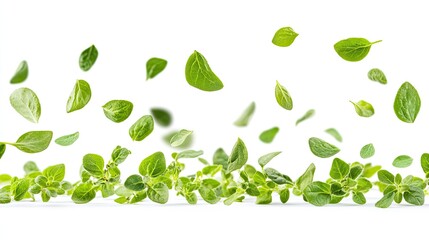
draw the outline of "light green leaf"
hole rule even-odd
[[[378,172],[381,168],[382,167],[377,165],[373,167],[371,163],[366,163],[368,164],[365,164],[363,173],[362,174],[363,177],[370,178]]]
[[[22,116],[29,121],[37,124],[41,115],[41,106],[39,100],[37,96],[31,89],[27,88],[19,88],[12,92],[10,96],[10,103],[15,110]]]
[[[23,167],[24,171],[26,174],[27,175],[34,172],[38,172],[40,171],[37,165],[34,161],[29,161],[25,163]]]
[[[314,109],[311,109],[309,110],[300,118],[296,121],[296,126],[300,123],[312,117],[313,115],[314,117],[315,111]]]
[[[425,174],[428,174],[429,172],[429,155],[428,153],[424,153],[423,155],[422,153],[421,160],[421,166]]]
[[[69,146],[73,144],[79,137],[79,132],[75,132],[75,133],[63,136],[60,137],[55,140],[55,143],[61,146]]]
[[[4,154],[6,150],[6,144],[2,143],[0,143],[0,160]]]
[[[178,147],[182,145],[186,140],[186,139],[194,132],[189,130],[183,129],[178,132],[170,139],[170,143],[172,147]]]
[[[362,205],[366,203],[366,199],[363,193],[361,192],[357,192],[355,193],[354,191],[353,196],[352,198],[355,203]]]
[[[91,45],[91,46],[83,51],[80,56],[79,61],[79,65],[82,71],[89,71],[96,61],[98,56],[98,52],[97,48],[93,45]]]
[[[150,200],[157,203],[164,204],[168,202],[169,195],[168,188],[164,183],[160,182],[149,188],[147,194]]]
[[[279,131],[279,129],[278,127],[275,127],[268,129],[262,132],[259,136],[259,138],[262,142],[266,143],[270,143],[272,142]]]
[[[27,79],[29,73],[28,66],[27,62],[24,59],[19,65],[13,77],[11,78],[10,83],[14,84],[18,83],[22,83],[23,82]]]
[[[362,38],[350,38],[339,41],[335,44],[334,48],[338,55],[345,60],[354,62],[359,61],[365,58],[369,52],[371,47],[373,44],[381,42],[381,40],[376,41],[374,42],[370,42],[366,39]]]
[[[274,152],[266,154],[260,157],[258,160],[259,165],[263,168],[266,165],[275,157],[281,153],[280,151],[278,152]]]
[[[77,186],[72,195],[72,200],[77,204],[84,204],[89,202],[95,198],[96,196],[96,192],[94,187],[92,183],[90,182],[86,182],[88,183],[83,183]]]
[[[151,111],[151,113],[153,117],[155,120],[155,122],[161,126],[166,127],[170,126],[172,122],[172,117],[170,113],[166,110],[161,108],[152,108]]]
[[[63,164],[58,164],[46,168],[43,172],[42,174],[50,181],[55,181],[59,182],[63,181],[65,174],[65,165]]]
[[[378,178],[380,182],[387,184],[394,184],[394,175],[389,172],[386,170],[381,170],[377,172]]]
[[[250,120],[254,113],[256,106],[255,102],[252,102],[244,111],[241,115],[234,123],[234,125],[241,127],[247,126]]]
[[[67,113],[70,113],[74,111],[79,110],[86,106],[90,100],[91,98],[91,89],[89,84],[84,80],[77,80],[71,93],[68,99],[66,109]]]
[[[301,192],[310,184],[313,182],[314,175],[316,168],[314,164],[312,162],[310,165],[302,175],[297,179],[295,183],[298,188]]]
[[[395,192],[393,191],[394,192],[389,192],[382,197],[375,205],[376,207],[383,208],[387,208],[391,205],[393,201],[395,196]]]
[[[174,154],[173,158],[177,159],[186,158],[195,158],[201,156],[204,152],[201,150],[197,151],[193,150],[187,150]]]
[[[324,131],[334,137],[337,141],[342,142],[342,140],[343,140],[341,135],[340,134],[337,130],[333,128],[328,128],[330,129],[327,129]]]
[[[167,61],[163,59],[159,58],[152,58],[147,61],[146,66],[147,77],[146,80],[152,79],[153,78],[163,71],[166,67],[167,65]]]
[[[272,168],[269,168],[265,169],[265,172],[270,179],[277,184],[293,184],[293,182],[289,176],[283,174]]]
[[[144,176],[155,177],[162,175],[165,172],[166,168],[166,163],[164,154],[161,152],[156,152],[151,155],[147,157],[143,160],[142,161],[139,166],[139,173]]]
[[[24,152],[29,153],[36,153],[44,151],[49,145],[52,139],[53,134],[52,131],[31,131],[21,135],[15,143],[4,143],[11,145]]]
[[[246,147],[243,141],[239,138],[238,138],[237,142],[236,142],[228,159],[228,163],[226,172],[231,174],[231,172],[239,169],[246,164],[246,163],[248,159],[248,152]]]
[[[319,157],[322,158],[327,158],[333,156],[339,152],[341,150],[340,149],[333,145],[324,141],[324,140],[314,137],[313,137],[309,139],[309,146],[311,151],[314,155]]]
[[[25,198],[28,190],[29,190],[30,184],[30,180],[26,178],[22,179],[20,179],[17,184],[14,190],[14,200],[16,201],[20,201]]]
[[[317,181],[316,181],[307,186],[304,190],[304,195],[307,201],[311,204],[317,206],[323,206],[330,203],[331,199],[331,189],[329,184],[323,182]]]
[[[293,106],[293,102],[291,97],[289,93],[284,86],[283,86],[277,81],[276,80],[275,95],[277,101],[280,106],[287,110],[292,110]]]
[[[116,164],[120,164],[124,162],[126,159],[131,153],[131,151],[126,148],[122,148],[121,146],[117,146],[112,152],[111,157],[112,161],[116,163]]]
[[[397,117],[402,121],[408,123],[414,123],[420,110],[421,102],[419,95],[417,91],[409,82],[404,82],[401,86],[398,91],[395,98],[394,105],[394,110]]]
[[[413,161],[413,159],[409,156],[405,155],[401,155],[397,157],[396,157],[393,162],[392,165],[398,168],[405,168],[411,165]]]
[[[145,115],[138,120],[131,126],[129,130],[129,134],[132,140],[135,141],[141,141],[151,134],[154,128],[154,124],[153,119],[151,115]]]
[[[105,116],[112,121],[118,123],[125,121],[130,115],[132,112],[133,108],[133,104],[130,102],[126,100],[111,100],[104,105],[102,106]]]
[[[272,43],[277,46],[282,47],[287,47],[291,45],[299,34],[294,31],[291,27],[283,27],[276,31],[276,32],[272,40]]]
[[[385,75],[381,70],[377,68],[372,68],[368,73],[368,77],[370,80],[378,82],[382,84],[387,84],[387,80]]]
[[[410,189],[404,193],[404,197],[405,201],[409,203],[414,205],[421,206],[424,204],[425,196],[424,191],[420,188],[414,186],[410,186]]]
[[[93,176],[100,178],[104,175],[104,160],[100,155],[94,154],[86,154],[83,158],[83,168],[89,173]]]
[[[338,158],[335,158],[332,163],[331,169],[330,171],[330,175],[333,179],[337,180],[341,180],[345,178],[349,174],[350,168],[349,164]]]
[[[375,153],[375,149],[372,143],[366,145],[361,148],[360,153],[361,158],[366,159],[372,157]]]
[[[204,56],[200,52],[195,51],[189,58],[186,65],[185,74],[187,82],[192,86],[201,90],[206,91],[215,91],[219,90],[223,88],[223,84],[222,82],[211,69],[207,61]]]
[[[363,117],[371,117],[375,112],[373,106],[369,103],[363,100],[358,101],[360,102],[355,103],[351,101],[350,102],[354,105],[356,113],[360,116]]]

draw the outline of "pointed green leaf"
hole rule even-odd
[[[211,69],[207,61],[204,56],[200,52],[195,51],[189,58],[186,65],[185,74],[187,82],[192,86],[201,90],[206,91],[215,91],[219,90],[223,88],[223,84],[221,81]]]

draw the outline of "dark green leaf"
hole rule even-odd
[[[422,153],[421,160],[421,166],[425,174],[428,174],[429,172],[429,155],[428,153],[424,153],[423,155]]]
[[[136,175],[132,175],[127,178],[124,184],[124,186],[128,189],[135,191],[142,191],[145,187],[145,185],[141,176],[134,174]]]
[[[161,108],[152,108],[151,111],[151,113],[153,117],[155,120],[155,122],[161,126],[166,127],[170,126],[172,122],[172,117],[170,113],[166,110]]]
[[[0,160],[4,154],[6,150],[6,145],[4,143],[0,143]]]
[[[307,186],[304,190],[304,195],[307,201],[311,204],[312,204],[316,206],[323,206],[330,203],[331,199],[331,189],[329,184],[323,182],[317,181],[316,181]]]
[[[223,88],[223,84],[222,82],[211,69],[207,61],[204,56],[200,52],[195,51],[189,58],[186,65],[185,74],[187,82],[192,86],[201,90],[206,91],[215,91],[219,90]]]
[[[394,184],[394,175],[389,172],[386,170],[381,170],[376,174],[378,174],[378,178],[380,182],[387,184]]]
[[[425,196],[424,191],[418,187],[410,186],[410,189],[404,193],[404,199],[409,203],[415,205],[420,206],[424,204]]]
[[[269,178],[274,182],[278,184],[293,184],[293,181],[288,176],[283,174],[272,168],[268,168],[264,170],[268,177]]]
[[[353,197],[352,197],[354,202],[358,204],[362,205],[366,203],[366,199],[364,195],[362,194],[364,193],[358,192],[357,193],[353,193]]]
[[[289,189],[282,189],[279,193],[280,197],[280,201],[284,204],[285,203],[289,200],[290,194],[290,193]]]
[[[416,89],[408,82],[404,82],[401,86],[398,91],[395,98],[394,105],[394,110],[397,117],[402,121],[408,123],[412,123],[415,121],[418,114],[420,110],[421,102],[419,95]]]
[[[97,48],[93,45],[91,45],[91,46],[83,51],[80,56],[79,61],[79,65],[81,69],[81,70],[86,71],[90,70],[90,69],[94,64],[96,61],[98,56],[98,52]]]
[[[100,155],[94,154],[86,154],[83,158],[83,167],[87,172],[93,176],[100,178],[104,175],[104,160]]]
[[[22,83],[23,82],[27,79],[29,71],[27,62],[24,59],[19,65],[13,77],[11,78],[10,83],[14,84],[18,83]]]
[[[384,195],[375,205],[376,207],[383,208],[387,208],[391,205],[393,201],[395,196],[395,192],[394,191],[384,194]]]

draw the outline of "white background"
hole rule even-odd
[[[36,161],[41,168],[58,163],[65,163],[67,168],[66,179],[73,181],[77,179],[82,156],[88,153],[97,153],[108,158],[112,149],[117,145],[129,148],[133,153],[121,167],[124,176],[136,173],[139,163],[145,156],[160,150],[169,155],[174,150],[165,145],[161,137],[171,131],[183,128],[193,130],[195,135],[194,149],[205,151],[205,158],[210,159],[215,149],[222,146],[229,153],[237,137],[241,137],[248,147],[250,164],[255,164],[260,155],[273,151],[284,152],[269,165],[296,179],[312,161],[316,164],[316,179],[326,180],[332,159],[318,159],[308,149],[308,137],[317,136],[341,147],[341,152],[337,156],[349,162],[360,161],[359,150],[365,144],[374,143],[377,155],[368,160],[392,171],[423,176],[419,166],[420,155],[429,149],[427,141],[429,116],[427,107],[429,91],[427,63],[429,37],[426,24],[429,19],[424,1],[321,1],[80,1],[0,1],[0,141],[15,141],[22,133],[33,130],[54,130],[54,138],[79,131],[80,139],[71,147],[62,147],[52,143],[47,151],[37,154],[25,154],[9,146],[0,163],[0,173],[23,175],[22,165],[29,160]],[[365,207],[346,204],[319,208],[305,204],[294,196],[289,205],[256,206],[252,201],[228,207],[222,205],[210,206],[202,203],[196,206],[186,206],[183,199],[173,199],[173,203],[161,206],[146,202],[136,206],[118,206],[111,200],[98,200],[85,206],[72,205],[69,199],[58,199],[52,203],[15,203],[0,207],[0,236],[21,237],[27,236],[72,238],[92,236],[119,237],[130,235],[160,234],[160,238],[175,237],[216,239],[238,237],[333,237],[346,236],[355,239],[372,236],[419,236],[425,223],[417,218],[427,215],[427,207],[416,208],[404,206],[383,210],[372,207],[379,196],[377,192]],[[194,50],[201,52],[225,86],[221,91],[208,93],[188,86],[184,74],[185,62]],[[421,112],[414,124],[406,124],[397,119],[393,111],[393,102],[397,89],[406,80],[416,86],[422,100]],[[142,142],[131,142],[127,129],[141,116],[148,114],[151,107],[165,107],[173,113],[173,126],[167,129],[156,125],[154,132]],[[37,93],[42,105],[42,115],[38,124],[30,123],[15,112],[9,103],[9,94],[18,87],[29,87]],[[353,63],[342,60],[332,48],[336,41],[350,37],[363,37],[371,41],[384,40],[374,46],[363,61]],[[65,110],[67,99],[77,78],[90,82],[93,93],[90,103],[82,110],[67,114]],[[111,99],[125,99],[134,102],[133,114],[122,124],[113,123],[104,116],[101,106]],[[299,35],[289,48],[280,48],[271,43],[275,30],[290,25]],[[100,52],[97,61],[89,72],[82,72],[77,64],[80,52],[94,43]],[[275,101],[274,88],[276,79],[286,87],[294,100],[293,111],[283,110]],[[168,60],[167,68],[154,79],[146,81],[145,62],[153,56]],[[375,114],[372,118],[359,118],[349,100],[358,101],[362,99],[374,104]],[[239,129],[232,124],[252,101],[256,101],[256,112],[248,127]],[[26,82],[18,85],[8,83],[21,60],[28,60],[30,74]],[[259,132],[275,126],[280,127],[280,132],[272,144],[261,143],[258,139]],[[394,158],[404,153],[416,159],[410,168],[398,170],[391,165]],[[368,70],[375,67],[383,69],[389,84],[383,85],[366,79]],[[341,145],[323,131],[334,126],[344,136]],[[294,122],[311,108],[316,109],[316,116],[296,127]],[[191,173],[202,167],[199,162],[188,160],[186,173]],[[196,234],[202,228],[204,233]]]

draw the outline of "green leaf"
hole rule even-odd
[[[278,152],[274,152],[266,154],[260,157],[258,160],[259,165],[263,168],[266,165],[275,157],[281,153],[280,151]]]
[[[370,178],[378,172],[381,168],[381,166],[375,165],[377,166],[373,166],[371,165],[373,164],[369,163],[364,166],[364,170],[362,174],[363,177]]]
[[[186,140],[186,139],[194,132],[189,130],[183,129],[178,132],[170,139],[170,143],[172,147],[178,147],[182,145]]]
[[[277,46],[282,47],[287,47],[291,45],[299,34],[294,31],[291,27],[283,27],[276,31],[276,32],[272,40],[272,43]]]
[[[226,173],[230,173],[241,168],[241,167],[245,165],[248,159],[248,152],[246,147],[243,141],[239,138],[238,138],[237,142],[236,142],[228,159],[228,163]]]
[[[152,115],[155,120],[155,122],[161,126],[166,127],[170,126],[172,122],[172,117],[170,113],[166,110],[161,108],[153,108],[150,110]]]
[[[166,67],[167,65],[167,61],[163,59],[159,58],[152,58],[148,60],[146,64],[146,69],[147,75],[146,80],[152,79],[153,78],[163,71]]]
[[[10,182],[12,178],[10,175],[6,174],[0,174],[0,184],[8,182]]]
[[[226,170],[227,170],[228,166],[228,161],[229,157],[226,153],[222,148],[220,148],[216,150],[213,156],[213,165],[222,165],[223,169]]]
[[[361,148],[360,153],[361,158],[366,159],[372,157],[375,153],[375,149],[372,143],[366,145]]]
[[[276,80],[275,92],[275,96],[277,101],[280,106],[287,110],[292,110],[293,106],[293,102],[291,97],[289,93],[284,86],[283,86],[277,81]]]
[[[418,114],[420,110],[421,102],[419,95],[417,91],[409,82],[404,82],[398,90],[395,98],[394,105],[394,111],[397,117],[402,121],[408,123],[414,123]]]
[[[71,93],[68,99],[66,109],[67,113],[70,113],[74,111],[79,110],[86,106],[90,100],[91,98],[91,89],[89,84],[84,80],[77,80]]]
[[[330,203],[331,199],[331,189],[329,184],[323,182],[317,181],[316,181],[307,186],[304,190],[304,195],[307,201],[311,204],[317,206],[323,206]]]
[[[288,201],[290,196],[290,192],[289,189],[283,189],[279,192],[280,200],[284,205],[287,201]]]
[[[424,204],[425,196],[424,192],[423,190],[419,188],[414,186],[410,186],[410,189],[404,193],[404,199],[409,203],[414,205],[421,206]]]
[[[331,169],[330,171],[330,175],[333,179],[338,180],[342,180],[346,178],[350,171],[350,167],[349,164],[338,158],[335,158],[332,163]]]
[[[379,181],[386,184],[394,184],[394,175],[389,172],[386,170],[381,170],[377,173]]]
[[[101,178],[104,174],[104,160],[100,155],[94,154],[86,154],[83,158],[83,168],[90,174],[95,177]]]
[[[13,77],[11,78],[10,83],[14,84],[18,83],[22,83],[23,82],[27,79],[29,71],[27,62],[24,59],[19,65]]]
[[[83,183],[77,186],[72,195],[72,200],[77,204],[84,204],[89,202],[95,198],[96,196],[96,192],[94,187],[92,183],[90,182],[86,182],[88,183]]]
[[[102,197],[105,198],[109,197],[115,194],[114,188],[113,184],[109,183],[103,183],[99,186],[101,187],[100,190],[102,194]]]
[[[255,102],[252,102],[244,111],[241,115],[234,123],[235,126],[243,127],[248,125],[249,122],[254,113],[256,106]]]
[[[268,129],[262,132],[259,136],[259,138],[262,142],[266,143],[270,143],[272,142],[279,131],[279,129],[278,127],[275,127]]]
[[[208,166],[206,165],[210,165],[210,164],[206,159],[202,158],[198,158],[199,162],[203,163],[201,164]]]
[[[391,205],[393,201],[395,196],[395,192],[394,191],[384,194],[384,195],[375,205],[376,207],[383,208],[387,208]]]
[[[189,58],[186,64],[185,74],[187,82],[192,86],[201,90],[206,91],[215,91],[219,90],[223,88],[223,84],[222,82],[211,69],[207,61],[204,56],[200,52],[195,51]]]
[[[6,150],[6,145],[4,143],[0,143],[0,160],[4,154]]]
[[[385,75],[381,70],[377,68],[372,68],[368,73],[368,78],[373,81],[378,82],[382,84],[387,84],[387,80]]]
[[[189,193],[185,196],[185,197],[188,203],[193,205],[196,204],[197,204],[198,199],[197,195],[193,192]]]
[[[333,145],[324,141],[324,140],[314,137],[313,137],[309,139],[309,146],[312,153],[316,156],[322,158],[327,158],[333,156],[339,152],[341,150],[340,149]]]
[[[302,175],[297,179],[295,183],[298,188],[301,192],[310,184],[313,182],[314,175],[316,168],[314,164],[312,162],[310,165]]]
[[[25,198],[26,195],[28,190],[29,190],[30,184],[30,180],[26,178],[22,179],[20,179],[17,184],[14,191],[14,200],[16,201],[20,201]]]
[[[126,159],[131,153],[131,151],[126,148],[122,148],[121,146],[117,146],[112,152],[111,157],[112,161],[116,163],[116,164],[120,164],[124,162]]]
[[[374,42],[370,42],[366,39],[362,38],[350,38],[339,41],[335,44],[334,48],[338,55],[345,60],[354,62],[359,61],[365,58],[369,52],[372,45],[376,43],[381,42],[381,40],[376,41]]]
[[[142,191],[145,187],[145,185],[141,176],[136,174],[128,177],[124,183],[124,185],[127,189],[135,191]]]
[[[165,172],[166,168],[166,162],[164,154],[161,152],[156,152],[151,155],[147,157],[143,160],[142,161],[139,166],[139,173],[143,176],[156,177],[161,175]]]
[[[69,146],[73,144],[79,137],[79,132],[75,132],[75,133],[63,136],[60,137],[55,140],[55,143],[61,146]]]
[[[33,172],[38,172],[40,171],[36,163],[32,161],[29,161],[25,163],[23,168],[25,173],[27,174],[25,175],[27,175]]]
[[[15,143],[5,143],[15,147],[21,151],[28,153],[36,153],[41,152],[48,148],[49,145],[52,139],[53,134],[52,131],[32,131],[24,134],[19,137]]]
[[[220,201],[221,198],[218,196],[214,190],[216,187],[220,185],[221,184],[217,181],[213,179],[205,179],[202,184],[198,190],[198,191],[201,196],[207,203],[214,204]],[[212,183],[213,181],[214,183],[214,184]]]
[[[372,187],[372,183],[368,180],[365,178],[359,178],[357,181],[357,185],[356,190],[360,192],[368,192]]]
[[[363,193],[361,192],[357,192],[355,193],[354,191],[353,196],[352,198],[355,203],[362,205],[366,203],[366,199]]]
[[[268,190],[264,190],[266,191],[261,191],[261,193],[257,196],[256,201],[255,203],[258,204],[270,204],[272,201],[272,191]]]
[[[173,158],[177,159],[186,158],[195,158],[201,156],[204,152],[201,150],[197,151],[193,150],[187,150],[183,151],[174,156]]]
[[[277,184],[293,184],[293,182],[289,176],[283,174],[272,168],[269,168],[265,169],[265,172],[270,179]]]
[[[124,121],[129,117],[132,112],[133,108],[133,104],[130,102],[126,100],[111,100],[104,105],[102,106],[105,116],[112,121],[116,123],[119,123]]]
[[[204,175],[208,175],[213,176],[217,173],[222,170],[222,166],[220,165],[208,165],[210,166],[205,166],[201,171]]]
[[[161,182],[154,185],[154,186],[149,188],[147,193],[150,200],[157,203],[164,204],[168,202],[169,195],[168,188],[164,183]]]
[[[393,162],[392,165],[398,168],[404,168],[408,167],[412,164],[413,160],[410,156],[405,155],[401,155],[397,157],[396,157]]]
[[[46,168],[43,172],[43,175],[51,181],[55,181],[60,182],[64,179],[65,173],[65,165],[63,164],[58,164]]]
[[[22,116],[29,121],[37,124],[41,115],[41,106],[39,100],[37,96],[31,89],[27,88],[19,88],[12,92],[10,96],[10,103],[15,110]]]
[[[296,126],[300,123],[312,117],[313,115],[314,117],[315,111],[314,109],[311,109],[309,110],[300,118],[296,121]]]
[[[354,105],[356,113],[360,116],[363,117],[370,117],[375,114],[373,106],[369,103],[363,100],[358,101],[360,102],[355,103],[351,101],[350,102]]]
[[[360,176],[363,171],[363,167],[359,165],[354,166],[352,165],[351,169],[350,167],[350,172],[349,177],[352,179],[356,179]]]
[[[138,120],[131,126],[129,130],[129,134],[132,140],[135,141],[141,141],[151,134],[154,128],[154,124],[152,116],[148,115],[145,115]]]
[[[235,191],[236,192],[232,194],[224,200],[224,204],[228,206],[237,201],[242,197],[242,194],[246,191],[240,188],[239,188]]]
[[[91,46],[83,51],[80,56],[79,61],[79,65],[82,71],[89,71],[96,61],[98,56],[98,52],[97,48],[93,45],[91,45]]]
[[[330,129],[326,129],[325,132],[329,134],[335,138],[338,142],[342,142],[343,138],[342,140],[342,137],[337,130],[333,128],[328,128]]]
[[[425,174],[428,174],[429,172],[429,155],[428,153],[424,153],[423,155],[422,153],[421,160],[421,166]]]

